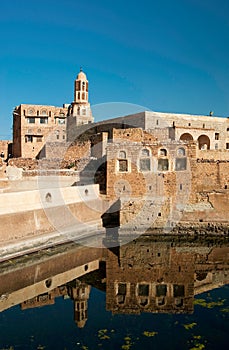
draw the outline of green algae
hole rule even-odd
[[[229,307],[225,308],[219,310],[222,312],[227,313],[229,312]]]
[[[204,299],[194,299],[193,305],[194,303],[194,305],[198,305],[206,308],[211,309],[215,307],[223,306],[226,300],[227,299],[220,299],[217,301],[211,301],[209,302]]]
[[[155,331],[153,331],[149,332],[151,331],[144,331],[143,334],[144,336],[149,337],[153,337],[159,333]]]
[[[107,335],[108,330],[106,329],[102,329],[98,331],[98,337],[101,341],[102,340],[110,339],[110,337],[111,336]]]
[[[200,343],[197,343],[193,346],[195,347],[190,348],[190,350],[200,350],[205,349],[205,345]]]
[[[133,342],[132,342],[130,337],[128,336],[126,336],[125,338],[124,336],[125,344],[124,343],[121,347],[121,349],[125,350],[129,350],[133,344]]]
[[[187,324],[183,324],[184,328],[187,330],[189,330],[193,328],[198,324],[194,322],[193,323]]]

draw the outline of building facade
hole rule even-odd
[[[81,70],[77,76],[74,85],[74,101],[70,104],[65,104],[61,107],[45,105],[21,104],[14,109],[13,116],[13,157],[32,158],[39,158],[45,156],[45,154],[42,150],[46,144],[51,142],[66,143],[67,138],[67,126],[68,118],[70,125],[68,129],[73,127],[92,122],[93,118],[88,100],[88,81],[85,73]]]

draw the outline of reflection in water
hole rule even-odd
[[[71,298],[74,302],[74,319],[79,328],[84,327],[88,317],[88,301],[90,297],[91,286],[106,291],[106,308],[114,314],[167,313],[178,313],[189,314],[193,313],[193,303],[195,295],[208,291],[228,283],[228,266],[229,246],[227,242],[219,238],[199,239],[180,237],[161,237],[143,236],[130,243],[111,248],[90,248],[74,244],[73,243],[9,261],[1,264],[0,287],[0,312],[20,303],[22,310],[54,304],[57,297]]]
[[[213,237],[209,238],[173,236],[143,236],[127,244],[123,244],[127,240],[123,235],[119,235],[108,234],[103,241],[103,248],[91,248],[71,243],[45,250],[1,263],[0,284],[0,349],[14,350],[41,349],[62,350],[66,349],[103,350],[160,348],[165,350],[174,349],[210,349],[215,350],[227,348],[228,325],[227,321],[228,309],[226,302],[228,287],[218,288],[228,283],[228,271],[229,243],[224,239]],[[117,246],[118,242],[123,243]]]

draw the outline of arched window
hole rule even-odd
[[[200,151],[201,150],[205,150],[210,149],[210,140],[208,136],[206,135],[202,135],[198,137],[198,142]]]
[[[178,156],[185,156],[186,152],[185,154],[185,149],[183,148],[178,148],[177,153]]]
[[[146,157],[145,156],[147,157],[150,156],[150,151],[147,149],[142,149],[141,154],[142,157]]]
[[[119,152],[118,167],[118,171],[121,172],[127,172],[128,170],[128,160],[126,158],[126,152],[123,150]]]
[[[181,141],[190,142],[188,141],[193,141],[193,139],[192,135],[188,133],[185,133],[181,135],[180,138]]]
[[[158,171],[168,171],[169,169],[169,160],[167,158],[167,150],[165,149],[160,149],[159,152],[158,167]]]
[[[167,156],[167,150],[165,149],[160,149],[159,152],[159,156]]]
[[[140,159],[139,164],[140,171],[150,171],[151,169],[151,168],[150,151],[147,149],[145,148],[141,150],[141,155]]]
[[[119,154],[119,158],[127,159],[126,158],[126,152],[124,151],[120,151]]]
[[[186,152],[184,148],[183,147],[179,147],[181,148],[178,148],[177,152],[177,156],[175,160],[175,170],[178,171],[183,171],[187,169],[187,163]]]

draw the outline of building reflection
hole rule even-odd
[[[139,314],[143,312],[158,313],[192,313],[194,296],[229,283],[228,272],[229,243],[221,238],[205,240],[184,237],[162,238],[143,236],[133,241],[113,248],[89,248],[73,244],[60,247],[56,250],[45,251],[37,255],[33,254],[29,257],[22,257],[10,262],[1,263],[0,284],[0,311],[3,311],[15,305],[20,304],[22,310],[54,304],[57,297],[70,298],[73,302],[73,313],[75,322],[79,328],[84,327],[88,318],[88,302],[92,286],[106,291],[106,309],[114,314],[122,313],[127,314]]]

